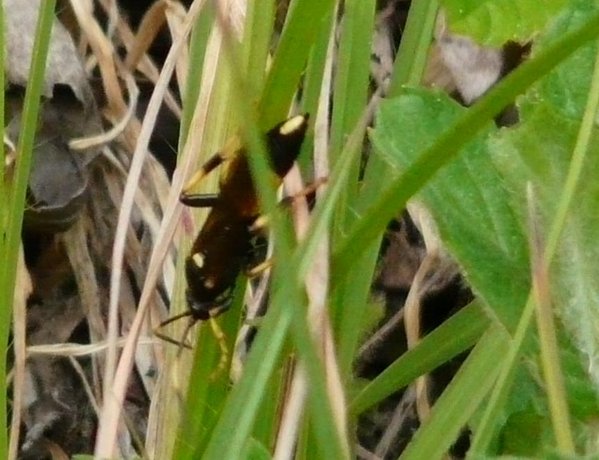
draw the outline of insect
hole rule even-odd
[[[257,221],[260,217],[259,201],[252,179],[246,151],[238,138],[234,138],[225,145],[222,151],[212,156],[187,183],[180,197],[180,201],[187,206],[211,208],[206,221],[196,238],[185,264],[188,310],[163,322],[159,328],[182,317],[190,317],[190,322],[184,333],[184,338],[194,323],[200,320],[210,320],[226,311],[230,307],[236,279],[242,270],[247,269],[254,249],[254,241],[259,235]],[[289,171],[299,154],[308,125],[308,114],[293,116],[266,132],[265,139],[270,165],[279,183]],[[191,192],[205,176],[223,163],[226,168],[220,179],[220,192],[216,194],[199,194]],[[209,321],[218,340],[223,336],[213,321]],[[172,343],[179,343],[161,334],[156,335]]]

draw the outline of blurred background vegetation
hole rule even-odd
[[[597,365],[599,200],[597,138],[599,6],[586,0],[429,0],[153,1],[3,1],[4,141],[1,182],[0,342],[3,346],[0,448],[2,458],[59,458],[94,455],[98,458],[497,458],[591,458],[597,455],[598,375]],[[264,212],[268,215],[273,267],[254,280],[238,279],[232,309],[215,320],[224,332],[227,354],[207,321],[194,327],[192,351],[158,340],[152,332],[165,318],[187,310],[183,261],[207,213],[182,207],[177,200],[187,178],[235,133],[243,139]],[[296,169],[284,181],[288,196],[325,177],[311,206],[301,199],[282,207],[271,182],[262,133],[295,113],[310,113],[310,125]],[[218,193],[218,171],[201,183],[207,193]],[[186,325],[182,320],[164,329],[178,341]],[[224,355],[227,370],[217,371]]]

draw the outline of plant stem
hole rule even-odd
[[[537,263],[533,263],[533,290],[537,307],[537,321],[541,350],[541,355],[554,432],[558,447],[562,454],[571,455],[575,454],[574,445],[566,396],[559,358],[559,350],[556,334],[556,329],[549,294],[549,267],[554,256],[570,210],[573,202],[590,142],[595,119],[599,105],[599,47],[597,47],[593,77],[586,105],[563,191],[543,255],[538,255]]]
[[[29,173],[35,137],[46,63],[54,17],[55,0],[49,0],[41,3],[38,19],[27,88],[25,95],[14,175],[10,191],[7,191],[9,206],[6,221],[2,222],[5,238],[0,241],[0,259],[4,262],[0,272],[0,341],[3,351],[7,349],[14,290],[16,278],[16,269],[20,245],[23,213]],[[7,449],[6,408],[6,351],[0,353],[0,424],[0,458],[6,458]],[[4,162],[0,166],[4,169]]]

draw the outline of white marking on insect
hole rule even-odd
[[[204,265],[204,256],[200,252],[196,252],[198,253],[193,254],[192,259],[194,263],[198,268],[202,268]]]
[[[211,289],[215,287],[215,282],[214,278],[210,277],[204,281],[204,287],[208,289]]]

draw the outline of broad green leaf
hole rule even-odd
[[[553,264],[552,277],[552,292],[557,310],[561,314],[566,325],[573,334],[574,340],[589,359],[589,370],[594,371],[596,363],[596,354],[599,350],[594,326],[599,319],[597,283],[599,269],[596,242],[599,237],[599,190],[596,179],[599,170],[597,142],[588,156],[583,179],[577,194],[576,205],[570,212],[557,257]],[[565,175],[575,140],[577,124],[570,119],[562,117],[549,107],[539,106],[530,116],[526,123],[495,140],[492,145],[492,151],[495,162],[504,173],[505,180],[515,197],[523,196],[525,184],[530,181],[534,186],[535,194],[543,214],[542,218],[546,224],[555,213],[556,201],[565,180]],[[594,379],[599,382],[597,375]]]
[[[543,386],[539,380],[542,370],[535,359],[526,359],[526,367],[522,366],[518,369],[513,386],[517,391],[510,392],[508,400],[502,412],[501,429],[498,438],[498,452],[507,455],[516,455],[540,458],[546,458],[553,448],[553,438],[548,405]],[[559,356],[565,380],[569,410],[575,420],[574,424],[578,447],[582,447],[594,438],[585,425],[599,414],[597,396],[582,365],[581,356],[565,335],[563,328],[559,328],[560,350]],[[476,431],[475,424],[472,429]]]
[[[491,46],[501,46],[508,40],[525,42],[529,40],[546,25],[567,2],[567,0],[443,0],[442,4],[446,10],[451,30],[456,33],[469,36],[479,43]]]
[[[520,94],[525,91],[534,83],[556,67],[559,63],[591,40],[596,38],[599,30],[599,13],[589,15],[581,27],[565,34],[550,46],[544,49],[511,73],[502,81],[490,90],[465,113],[447,127],[429,147],[423,150],[418,158],[409,168],[404,171],[399,179],[382,185],[379,195],[369,207],[361,213],[361,219],[353,226],[343,241],[334,248],[333,263],[339,267],[340,277],[346,273],[356,254],[362,252],[374,239],[379,238],[386,222],[405,206],[408,199],[422,188],[424,184],[430,180],[433,175],[459,154],[463,146],[490,123],[492,118],[496,116]]]
[[[514,327],[529,290],[528,250],[522,222],[510,200],[502,178],[489,157],[487,145],[483,134],[467,144],[462,155],[439,172],[420,195],[429,207],[436,221],[443,240],[462,266],[472,286],[510,330]],[[398,170],[408,166],[437,136],[465,110],[443,94],[417,89],[406,89],[402,97],[386,101],[381,106],[373,139],[376,150],[387,159],[388,163]]]
[[[504,177],[507,186],[515,198],[522,196],[527,182],[532,182],[543,222],[547,229],[555,214],[556,204],[564,186],[587,97],[596,54],[596,43],[591,43],[576,52],[536,85],[531,92],[521,99],[523,118],[519,126],[501,133],[490,145],[492,158]],[[595,129],[586,157],[582,174],[575,196],[575,204],[569,211],[566,226],[561,236],[557,256],[553,262],[551,290],[556,310],[563,320],[574,342],[586,357],[586,367],[594,380],[596,389],[599,389],[599,344],[595,327],[599,320],[599,292],[596,281],[599,277],[599,250],[596,243],[599,236],[599,183],[596,179],[599,173],[599,146]],[[584,19],[598,11],[596,2],[583,2],[574,3],[568,14],[563,16],[539,41],[539,47],[544,47],[580,24]],[[519,206],[524,213],[524,204]]]
[[[541,453],[540,445],[545,440],[543,434],[549,427],[549,422],[546,416],[541,415],[531,406],[527,406],[521,410],[510,415],[505,425],[500,437],[500,451],[505,455],[533,457],[538,457]]]
[[[574,345],[568,338],[565,337],[560,340],[561,347],[560,352],[563,372],[566,377],[566,385],[568,393],[570,410],[574,417],[582,421],[588,421],[599,416],[599,402],[597,393],[589,382],[587,369],[583,360]]]
[[[525,237],[527,208],[525,191],[528,183],[532,184],[537,205],[540,210],[541,234],[546,233],[554,218],[570,163],[589,89],[595,57],[594,45],[589,45],[580,49],[541,80],[518,101],[521,111],[521,122],[513,128],[497,130],[490,128],[465,146],[458,160],[441,170],[421,193],[420,198],[428,205],[438,224],[441,235],[450,250],[462,265],[474,289],[511,330],[528,293],[528,251]],[[567,222],[551,272],[551,291],[556,309],[567,328],[571,339],[582,353],[572,350],[560,356],[563,366],[569,406],[578,426],[596,415],[598,374],[596,358],[599,354],[595,330],[599,319],[596,282],[599,276],[597,241],[599,229],[598,145],[596,132],[587,153],[582,179],[576,193],[575,205],[570,209]],[[402,96],[383,105],[373,139],[377,151],[392,165],[401,170],[406,169],[443,129],[439,124],[450,125],[464,110],[442,96],[408,88]],[[540,38],[533,54],[539,54],[597,11],[589,2],[576,2]],[[511,404],[503,409],[508,422],[501,435],[515,446],[519,442],[509,434],[510,424],[519,425],[516,414],[523,409]],[[562,335],[559,340],[562,351],[568,347],[569,338]],[[592,390],[586,372],[590,373],[596,385]],[[544,455],[552,449],[550,442],[542,448]],[[533,423],[527,428],[546,431]],[[525,418],[530,423],[535,418],[529,414]],[[492,274],[496,282],[484,277]],[[476,273],[482,266],[484,273]],[[546,407],[539,413],[546,415]],[[539,385],[540,395],[545,390]]]
[[[523,101],[523,110],[527,110],[528,105],[539,102],[546,103],[548,108],[566,117],[580,120],[586,102],[592,75],[596,45],[592,42],[577,51],[537,84],[528,98]],[[565,33],[574,29],[582,24],[590,15],[595,14],[598,10],[596,2],[589,2],[585,0],[573,2],[571,7],[564,11],[544,35],[540,36],[535,45],[535,49],[543,49],[560,38]],[[532,96],[537,94],[537,98]]]
[[[519,366],[516,370],[513,384],[506,401],[496,420],[496,425],[501,427],[494,445],[490,452],[504,455],[521,456],[536,458],[546,458],[554,449],[553,435],[547,399],[544,393],[544,386],[540,378],[542,372],[535,358],[526,358],[524,366]],[[593,438],[586,424],[597,415],[597,399],[581,364],[579,353],[568,343],[567,339],[560,337],[560,358],[566,382],[570,412],[575,418],[575,429],[577,445],[580,449]],[[479,429],[479,421],[478,417],[469,424],[473,432],[477,433]]]

